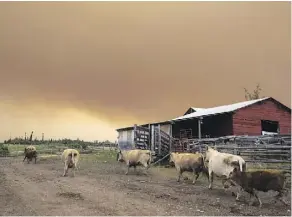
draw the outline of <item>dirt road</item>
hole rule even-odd
[[[61,177],[63,170],[63,166],[59,158],[42,160],[35,164],[22,163],[22,158],[2,158],[0,161],[0,211],[1,215],[104,215],[221,215],[290,215],[290,207],[286,207],[280,203],[275,203],[271,201],[270,193],[260,194],[263,202],[262,210],[256,206],[248,206],[244,198],[248,199],[249,197],[246,193],[240,202],[235,202],[235,198],[231,196],[231,191],[224,192],[219,182],[212,191],[207,189],[206,177],[201,177],[193,187],[188,180],[178,184],[174,178],[167,175],[155,168],[151,168],[148,174],[144,174],[143,168],[138,169],[139,173],[138,175],[131,173],[128,176],[124,175],[125,166],[116,162],[108,163],[98,162],[82,162],[80,166],[80,170],[76,172],[76,177],[72,177],[70,171],[68,177]],[[292,201],[290,197],[285,200]]]

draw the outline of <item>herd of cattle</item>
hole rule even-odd
[[[231,186],[237,187],[236,200],[239,200],[240,193],[244,191],[255,197],[258,201],[260,207],[262,207],[262,203],[256,191],[266,192],[270,190],[277,191],[276,199],[288,206],[289,205],[283,198],[284,194],[287,190],[285,187],[285,176],[283,172],[279,171],[269,171],[265,170],[247,171],[246,168],[246,163],[242,157],[227,153],[220,152],[210,147],[206,146],[206,151],[204,154],[196,152],[197,153],[178,153],[174,152],[170,153],[169,163],[174,165],[178,174],[177,180],[179,183],[183,172],[193,172],[193,185],[195,183],[201,173],[206,175],[209,181],[209,189],[213,189],[213,180],[214,176],[222,178],[222,183],[225,190]],[[129,172],[130,167],[134,167],[134,171],[136,172],[136,166],[142,165],[148,170],[152,161],[152,156],[151,151],[137,149],[133,150],[120,150],[117,154],[117,162],[124,162],[127,166],[126,176]],[[67,149],[63,151],[61,158],[64,164],[64,171],[63,176],[66,176],[70,167],[73,171],[73,176],[75,176],[75,172],[80,156],[79,152],[74,149]],[[36,164],[37,152],[34,146],[30,145],[24,149],[25,156],[23,162],[27,158],[28,163],[34,158]]]

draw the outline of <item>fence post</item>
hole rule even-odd
[[[161,137],[160,124],[158,126],[158,137],[159,151],[159,155],[161,155]]]

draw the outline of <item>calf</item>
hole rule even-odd
[[[269,171],[261,170],[253,171],[245,172],[247,171],[242,172],[237,169],[239,168],[234,168],[234,169],[230,176],[231,179],[241,186],[241,191],[245,191],[249,193],[251,198],[252,195],[256,197],[260,205],[258,206],[262,207],[262,203],[255,190],[265,192],[267,192],[271,190],[279,192],[277,196],[276,194],[276,198],[286,205],[288,205],[286,201],[283,198],[284,189],[285,183],[285,177],[283,173],[281,172]],[[237,195],[236,200],[239,200],[240,195],[238,191]]]
[[[79,152],[75,149],[65,149],[62,154],[61,158],[64,163],[64,171],[63,176],[66,176],[69,168],[71,168],[73,171],[73,176],[75,176],[75,169],[77,168],[77,164],[79,160],[80,156]]]
[[[213,176],[215,175],[223,178],[222,182],[224,189],[227,182],[228,181],[234,185],[230,179],[229,177],[231,173],[235,167],[239,167],[241,172],[246,170],[246,164],[244,160],[244,159],[239,156],[227,153],[221,153],[216,150],[211,148],[207,146],[206,153],[206,164],[208,164],[209,182],[209,189],[212,189],[213,180]]]
[[[208,176],[208,174],[205,169],[204,160],[204,158],[202,154],[200,153],[194,153],[196,154],[190,153],[178,153],[172,152],[170,155],[170,161],[168,162],[172,163],[173,162],[175,166],[178,173],[177,183],[178,182],[179,182],[183,172],[193,172],[193,184],[195,184],[195,183],[198,178],[200,173],[203,172]]]
[[[126,150],[122,151],[120,150],[117,154],[117,161],[121,162],[125,162],[127,166],[127,171],[125,174],[127,175],[130,167],[134,167],[134,171],[136,174],[136,166],[141,165],[143,165],[146,169],[147,170],[149,169],[151,161],[151,151],[147,150],[144,150],[137,149],[133,150]]]
[[[35,159],[35,163],[36,165],[37,153],[36,148],[34,146],[30,145],[26,147],[25,146],[24,152],[25,158],[24,156],[23,163],[27,157],[27,161],[29,164],[30,160],[31,162],[33,158]]]

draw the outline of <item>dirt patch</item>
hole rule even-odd
[[[59,192],[58,191],[57,196],[68,198],[79,200],[84,200],[84,199],[80,193],[66,192]]]
[[[80,161],[80,167],[75,176],[62,177],[63,166],[59,158],[47,158],[34,164],[23,163],[21,158],[2,158],[0,164],[0,205],[1,215],[65,215],[69,216],[76,215],[88,216],[95,215],[140,215],[175,215],[200,216],[204,215],[213,216],[233,215],[240,216],[249,215],[290,216],[290,207],[286,207],[279,202],[275,204],[272,197],[276,193],[259,193],[264,206],[260,209],[256,206],[248,206],[249,194],[243,194],[242,200],[237,203],[231,193],[232,189],[224,190],[220,181],[215,182],[213,190],[209,190],[206,177],[200,177],[194,186],[190,180],[182,180],[179,184],[176,180],[176,173],[174,168],[150,168],[148,172],[141,168],[137,168],[137,174],[130,170],[129,175],[125,175],[126,168],[124,164],[115,162],[93,159]],[[291,201],[289,193],[286,200]]]

